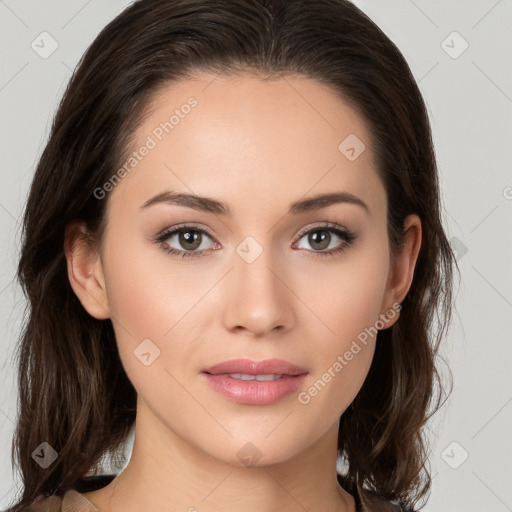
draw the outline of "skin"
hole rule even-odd
[[[336,481],[337,434],[340,416],[357,394],[366,378],[374,352],[375,336],[352,359],[308,404],[300,404],[295,393],[276,403],[264,406],[237,404],[216,393],[204,381],[201,371],[208,365],[244,356],[256,360],[278,357],[310,371],[299,391],[308,390],[346,350],[360,333],[374,324],[395,303],[400,303],[409,290],[421,242],[421,222],[415,214],[405,219],[405,244],[394,260],[390,259],[386,221],[387,201],[385,189],[377,174],[369,131],[362,118],[326,86],[302,76],[286,76],[268,82],[255,75],[217,76],[202,74],[161,90],[136,134],[133,149],[139,148],[156,127],[193,95],[198,104],[108,195],[107,228],[99,250],[81,243],[82,226],[75,224],[68,226],[65,245],[70,283],[85,309],[96,319],[112,319],[123,365],[138,394],[136,432],[132,456],[125,470],[106,488],[83,494],[103,512],[152,510],[245,511],[355,511],[353,498]],[[185,259],[166,253],[163,245],[153,241],[165,228],[190,223],[207,231],[201,242],[202,257]],[[300,229],[320,226],[325,220],[353,230],[359,237],[341,253],[322,257]],[[140,206],[155,195],[169,190],[206,196],[226,203],[234,214],[230,217],[162,203],[142,210]],[[369,212],[355,204],[340,203],[296,215],[287,214],[291,202],[332,191],[347,191],[366,202]],[[337,148],[349,134],[356,134],[367,149],[351,162]],[[160,356],[146,367],[133,353],[142,340],[149,339],[160,349]],[[252,236],[264,251],[250,264],[235,251],[247,236]],[[262,455],[253,466],[246,466],[236,453],[250,441]],[[332,232],[328,250],[346,243]],[[186,250],[176,235],[166,241],[177,250]],[[400,318],[396,313],[384,326],[389,327]]]

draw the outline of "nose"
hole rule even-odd
[[[270,250],[260,250],[261,254],[253,261],[246,255],[255,250],[254,246],[250,246],[249,252],[235,251],[233,258],[234,267],[225,280],[224,301],[222,305],[222,317],[225,328],[231,332],[243,331],[255,337],[262,337],[273,332],[279,332],[283,333],[291,329],[295,320],[294,307],[295,298],[293,293],[290,272],[286,272],[274,261]]]

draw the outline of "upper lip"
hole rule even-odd
[[[245,359],[234,359],[222,362],[206,368],[202,371],[211,374],[227,374],[236,373],[254,375],[276,374],[283,375],[298,375],[308,373],[307,370],[286,361],[278,359],[269,359],[260,361],[256,361]]]

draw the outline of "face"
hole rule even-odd
[[[253,76],[219,77],[204,74],[161,90],[136,134],[131,150],[138,152],[109,185],[107,226],[95,270],[105,290],[104,305],[113,322],[122,363],[136,389],[145,414],[160,428],[207,454],[231,464],[242,465],[243,450],[267,464],[288,460],[337,427],[340,416],[358,393],[368,373],[375,347],[375,327],[382,328],[383,315],[393,304],[389,291],[391,264],[389,257],[386,192],[376,170],[370,134],[362,118],[327,87],[309,78],[292,76],[267,82]],[[244,381],[237,377],[208,377],[204,370],[218,363],[242,358],[258,362],[275,358],[301,368],[302,376],[287,376],[287,368],[259,368],[260,374],[276,373],[284,375],[275,381]],[[170,194],[195,195],[206,199],[170,199]],[[303,202],[324,195],[332,195],[323,200]],[[243,368],[227,373],[246,373]]]

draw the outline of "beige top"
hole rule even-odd
[[[57,496],[52,496],[33,503],[29,506],[23,509],[23,512],[101,512],[88,500],[80,493],[74,490],[70,490],[65,493],[63,497]]]
[[[102,512],[80,493],[74,490],[70,490],[65,493],[63,497],[53,496],[38,501],[23,509],[23,512]],[[357,508],[357,512],[400,512],[400,507],[384,501],[366,492],[363,496],[358,496],[361,506]]]

